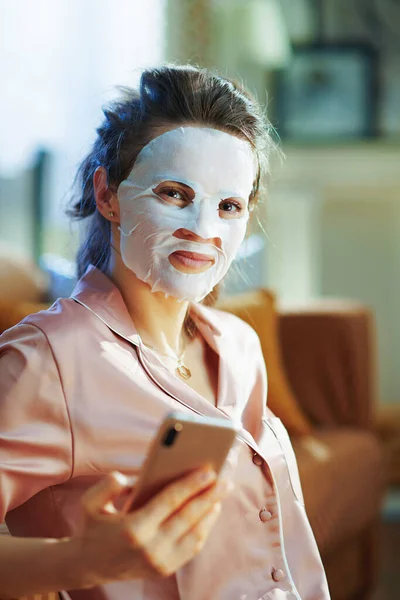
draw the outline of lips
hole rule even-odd
[[[199,269],[209,268],[215,261],[214,256],[194,252],[186,251],[182,251],[173,252],[170,256],[170,261],[177,262],[183,266],[187,268],[196,270]]]
[[[174,256],[178,256],[189,259],[190,260],[198,262],[207,262],[214,261],[213,257],[209,255],[202,254],[194,252],[186,251],[177,251],[173,253]]]

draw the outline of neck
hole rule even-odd
[[[162,292],[152,293],[149,285],[138,279],[132,271],[125,266],[119,253],[112,249],[109,267],[107,274],[119,289],[137,331],[144,343],[152,346],[162,352],[172,353],[179,355],[182,349],[182,339],[184,323],[188,308],[188,301],[179,302],[173,297],[166,298]]]

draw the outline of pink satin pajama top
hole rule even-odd
[[[108,277],[94,267],[90,267],[70,298],[58,300],[50,309],[28,317],[0,337],[0,522],[5,519],[12,534],[19,536],[60,537],[73,534],[77,527],[82,493],[106,473],[115,469],[133,477],[139,472],[152,439],[165,415],[173,410],[232,419],[241,426],[236,444],[237,458],[233,471],[234,489],[224,502],[221,515],[201,553],[172,577],[158,582],[139,580],[112,583],[89,590],[68,590],[71,600],[328,600],[329,594],[322,563],[305,511],[295,456],[285,427],[266,407],[266,374],[258,337],[248,325],[232,315],[194,304],[191,313],[200,333],[219,356],[218,402],[215,407],[168,370],[152,351],[142,345],[120,294]]]

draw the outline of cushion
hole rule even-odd
[[[0,244],[0,299],[5,299],[20,302],[32,302],[34,303],[43,301],[47,286],[46,277],[39,267],[31,260],[27,257],[21,254],[19,250],[12,247],[6,244]]]
[[[400,407],[398,403],[388,404],[380,403],[376,410],[375,423],[374,429],[383,445],[387,456],[388,466],[388,476],[390,484],[396,486],[400,486]]]
[[[307,514],[320,551],[325,555],[352,537],[358,534],[374,519],[378,517],[385,486],[385,462],[382,448],[376,437],[371,432],[347,428],[315,431],[312,435],[292,440],[298,464]]]
[[[232,313],[245,321],[254,328],[260,339],[262,350],[268,373],[268,406],[276,416],[280,418],[290,434],[297,435],[309,434],[312,430],[312,425],[302,410],[287,380],[282,362],[280,344],[278,333],[278,317],[275,302],[275,295],[264,288],[221,299],[218,303],[217,307]]]

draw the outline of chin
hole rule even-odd
[[[157,281],[152,287],[152,293],[162,292],[166,298],[174,298],[179,302],[187,301],[188,302],[199,302],[205,298],[211,290],[209,287],[192,285],[190,281],[187,281],[186,284],[180,285],[172,284],[172,282],[163,282]]]
[[[147,282],[150,285],[152,292],[162,292],[166,298],[172,297],[178,301],[199,302],[205,298],[215,286],[221,278],[218,275],[216,263],[207,266],[202,273],[196,272],[183,272],[181,264],[177,269],[168,259],[158,262],[148,275]]]

